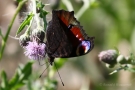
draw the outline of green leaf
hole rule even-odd
[[[17,90],[23,86],[24,86],[24,83],[18,83],[12,87],[11,90]]]
[[[44,24],[45,31],[47,26],[46,15],[49,13],[43,10],[42,11],[41,9],[40,16],[43,20]]]
[[[2,71],[1,73],[1,77],[2,81],[1,79],[2,84],[1,82],[1,88],[5,89],[4,88],[6,89],[4,90],[8,89],[8,84],[9,86],[7,78],[5,71]]]
[[[124,70],[127,70],[131,72],[135,73],[135,65],[131,64],[127,64],[127,68]]]
[[[16,90],[23,86],[25,84],[24,81],[26,81],[29,76],[30,76],[32,68],[32,62],[30,62],[26,64],[24,68],[21,69],[21,68],[17,70],[16,74],[14,76],[9,82],[8,84],[8,82],[6,74],[3,70],[1,74],[2,81],[0,82],[2,82],[0,88],[0,90]],[[21,80],[20,78],[22,74],[23,76],[23,77]]]
[[[56,68],[59,69],[62,67],[67,60],[66,58],[60,58],[56,59],[54,63],[55,65],[52,66],[52,69],[56,71]]]
[[[29,13],[31,14],[27,15],[26,19],[22,22],[16,34],[16,37],[26,26],[27,24],[28,26],[33,18],[34,14],[33,13]]]
[[[40,1],[36,1],[36,7],[39,8],[43,9],[45,5],[41,2]]]
[[[135,68],[130,69],[132,68],[128,69],[127,70],[134,73],[135,73]]]
[[[32,66],[33,62],[29,62],[29,64],[28,62],[22,70],[21,70],[23,75],[22,80],[27,80],[30,75],[32,71]]]
[[[30,76],[32,69],[32,62],[28,62],[23,68],[19,68],[16,72],[16,73],[13,78],[9,81],[9,87],[13,89],[11,90],[16,90],[21,87],[25,84],[24,81],[28,81],[28,77]]]
[[[4,39],[4,37],[1,31],[1,27],[0,29],[0,35],[2,39],[3,41]]]
[[[23,0],[16,0],[18,3],[22,1]]]
[[[13,77],[9,82],[10,87],[11,86],[16,86],[14,85],[18,84],[19,80],[19,75],[16,71],[16,73]]]
[[[46,78],[44,83],[45,89],[46,90],[56,90],[57,88],[58,82],[56,80],[48,78]]]

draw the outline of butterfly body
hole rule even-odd
[[[46,45],[46,51],[50,60],[51,65],[55,58],[66,58],[80,56],[86,54],[92,50],[94,46],[94,37],[88,37],[87,35],[82,28],[82,26],[80,26],[80,24],[76,19],[74,16],[74,12],[72,10],[71,12],[63,10],[53,10],[52,13],[52,20],[49,22],[46,33],[46,40],[47,38]]]

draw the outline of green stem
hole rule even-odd
[[[69,11],[73,11],[74,10],[73,6],[69,0],[62,0],[63,4],[66,6]]]
[[[76,17],[79,19],[83,14],[90,6],[91,0],[82,0],[84,4],[83,5],[79,11],[77,12]]]
[[[0,30],[0,35],[3,40],[3,35],[1,31],[1,27]]]
[[[2,38],[2,47],[0,51],[0,61],[2,59],[3,53],[6,45],[7,39],[8,41],[8,36],[10,32],[16,17],[20,10],[23,5],[27,0],[21,0],[23,1],[19,2],[19,4],[15,13],[8,27],[7,32],[4,38],[3,40]]]
[[[37,23],[37,27],[40,27],[40,23],[36,9],[36,0],[31,0],[33,4],[33,11],[35,18],[35,19]]]

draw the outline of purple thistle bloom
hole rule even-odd
[[[31,59],[36,60],[43,60],[44,59],[46,54],[45,49],[46,46],[45,43],[37,43],[36,41],[30,42],[32,41],[29,41],[27,46],[25,46],[26,51],[24,52],[26,56],[27,56]]]

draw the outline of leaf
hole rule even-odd
[[[24,81],[28,81],[28,78],[31,74],[32,69],[32,65],[33,63],[32,62],[28,62],[23,68],[19,68],[14,76],[9,82],[9,87],[13,89],[11,90],[16,90],[21,87],[25,84]]]
[[[41,10],[40,15],[40,16],[43,20],[44,24],[44,28],[48,27],[47,26],[46,15],[49,13],[43,10]],[[45,28],[45,30],[46,30],[46,29]]]
[[[19,27],[18,32],[17,30],[16,37],[26,26],[27,24],[28,26],[33,18],[34,14],[32,13],[31,13],[28,15],[27,16],[24,21],[23,21]]]
[[[17,83],[17,84],[13,86],[11,90],[17,90],[23,86],[24,86],[24,83]]]
[[[19,81],[19,74],[17,72],[9,82],[10,87],[11,86],[15,86]]]
[[[56,90],[57,88],[58,82],[56,80],[48,78],[46,78],[44,84],[45,88],[43,89],[48,90]]]
[[[53,70],[56,71],[56,69],[60,69],[65,63],[67,60],[66,58],[57,58],[57,61],[56,59],[52,67]]]
[[[135,73],[135,68],[130,69],[132,68],[128,69],[127,70],[134,73]]]
[[[4,90],[8,89],[8,84],[9,86],[7,78],[5,71],[3,71],[1,72],[1,76],[2,82],[1,80],[2,84],[1,82],[1,88],[6,89]]]
[[[1,27],[0,29],[0,35],[2,38],[3,40],[4,38],[3,34],[2,36]]]
[[[33,62],[29,62],[29,64],[28,62],[22,70],[21,69],[22,73],[23,75],[24,73],[22,80],[27,80],[30,75],[32,71],[32,66]]]
[[[22,1],[23,0],[16,0],[18,3]]]

